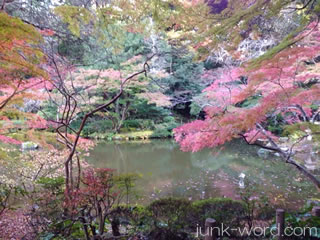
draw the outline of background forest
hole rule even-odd
[[[275,209],[261,197],[253,198],[254,189],[246,189],[240,194],[241,201],[226,199],[205,199],[192,202],[185,199],[161,198],[145,206],[130,205],[129,196],[133,194],[137,174],[118,175],[113,169],[92,167],[86,160],[99,141],[127,141],[160,138],[174,138],[183,151],[197,152],[205,148],[220,150],[235,139],[258,147],[258,154],[292,166],[292,170],[304,176],[303,181],[312,183],[314,191],[320,190],[319,172],[310,170],[306,164],[319,167],[320,99],[320,0],[140,0],[0,0],[0,221],[0,239],[194,239],[195,223],[203,223],[206,217],[212,217],[235,226],[253,226],[255,218],[264,218],[263,223],[272,224],[271,212]],[[290,226],[320,226],[319,218],[302,219],[290,214]],[[313,207],[309,204],[303,215]],[[320,232],[307,237],[319,237]]]

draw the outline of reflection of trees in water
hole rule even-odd
[[[316,193],[312,193],[313,188],[307,182],[302,175],[300,181],[296,181],[300,176],[290,167],[284,164],[279,163],[275,160],[264,160],[258,157],[256,149],[245,144],[240,141],[234,141],[229,143],[224,146],[219,155],[214,155],[211,150],[205,150],[198,153],[188,153],[180,151],[178,145],[169,140],[161,140],[144,143],[139,142],[109,143],[99,144],[91,153],[89,161],[95,166],[100,167],[115,168],[120,173],[138,173],[143,175],[141,180],[136,184],[147,194],[153,193],[155,189],[162,189],[160,196],[178,196],[196,199],[226,195],[225,192],[231,185],[236,187],[239,180],[238,176],[242,172],[246,173],[246,178],[250,179],[259,185],[259,191],[267,191],[277,193],[286,193],[286,199],[305,198],[316,196]],[[220,179],[220,185],[213,182],[219,178],[218,171],[222,171],[228,176]],[[215,175],[215,179],[210,178]]]
[[[118,145],[120,144],[114,143],[116,144],[113,144],[115,150],[118,154],[119,157],[116,159],[119,159],[118,163],[118,167],[116,169],[117,172],[120,173],[128,173],[127,166],[127,156],[126,151],[122,151],[122,148]]]

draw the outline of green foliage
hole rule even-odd
[[[88,137],[93,134],[106,133],[112,131],[113,127],[113,122],[110,120],[106,120],[90,119],[85,126],[82,132],[82,136],[87,137]],[[79,118],[71,123],[71,127],[75,129],[79,129],[82,120]]]
[[[31,192],[27,193],[32,202],[33,208],[29,216],[35,225],[41,226],[42,230],[37,233],[41,238],[39,239],[51,239],[50,236],[54,235],[59,236],[58,232],[59,233],[69,232],[70,228],[68,228],[72,225],[71,234],[77,234],[81,230],[76,228],[77,224],[73,226],[67,218],[63,218],[63,213],[64,191],[65,193],[64,184],[64,178],[62,177],[51,178],[47,177],[41,177],[36,182],[36,188]]]
[[[129,235],[134,235],[138,233],[136,232],[148,232],[150,223],[151,213],[147,210],[145,206],[139,205],[135,205],[133,206],[120,204],[111,210],[112,219],[122,219],[130,225],[129,231]]]
[[[15,109],[6,109],[1,111],[1,115],[4,116],[8,117],[11,120],[24,120],[24,114],[19,111]]]
[[[172,137],[172,130],[178,126],[178,124],[175,119],[175,118],[171,116],[168,116],[163,119],[163,123],[159,124],[155,126],[155,129],[151,137],[154,138],[165,138]]]
[[[25,191],[22,187],[17,186],[13,186],[9,184],[1,183],[0,181],[0,217],[6,210],[13,209],[13,206],[14,198],[20,196],[18,197],[24,196],[26,192]]]
[[[202,109],[196,102],[192,102],[190,106],[190,114],[193,116],[198,116],[200,113]]]
[[[275,210],[271,205],[268,198],[265,194],[256,194],[260,192],[259,191],[256,184],[247,180],[246,182],[245,180],[245,188],[239,190],[240,195],[242,204],[244,207],[244,213],[245,219],[249,227],[252,227],[253,225],[254,220],[257,219],[266,220],[271,219],[274,214]]]
[[[157,200],[151,203],[146,209],[151,212],[153,227],[150,234],[154,239],[158,239],[162,240],[169,239],[188,239],[188,235],[182,230],[187,226],[188,222],[188,216],[190,212],[191,207],[191,203],[187,200],[182,199],[166,198],[162,198],[164,199]]]
[[[5,210],[9,208],[9,198],[11,194],[12,190],[10,187],[4,184],[0,183],[0,217],[3,214]]]
[[[206,218],[212,218],[221,224],[222,223],[226,224],[231,227],[240,226],[240,222],[245,218],[245,205],[241,202],[226,198],[213,198],[211,199],[201,200],[193,202],[192,206],[193,208],[193,222],[195,223],[204,224]]]
[[[172,137],[172,132],[169,131],[165,128],[156,128],[153,132],[152,136],[150,137],[155,138],[167,138]]]
[[[52,178],[46,177],[41,177],[36,183],[40,185],[40,186],[46,190],[48,190],[52,193],[56,194],[56,195],[64,193],[63,192],[63,186],[65,181],[63,177]]]
[[[268,131],[272,132],[274,134],[279,136],[280,135],[283,133],[284,124],[284,119],[282,115],[281,114],[277,114],[276,116],[269,117],[267,120],[267,127]]]
[[[69,30],[76,36],[80,36],[80,32],[81,24],[89,24],[89,23],[93,16],[91,14],[88,10],[83,7],[73,6],[59,6],[54,9],[55,14],[56,14],[61,18],[63,22],[68,24]]]
[[[39,116],[43,117],[44,119],[49,120],[56,119],[57,113],[57,106],[49,101],[45,101],[42,106],[42,111],[40,111],[38,112]]]
[[[86,48],[85,44],[83,40],[79,38],[73,38],[69,37],[71,38],[63,39],[62,40],[58,46],[58,53],[62,56],[67,57],[73,61],[73,62],[80,63],[85,63],[84,61],[84,57],[85,53],[88,54],[91,54],[86,52],[85,52]]]
[[[123,192],[124,196],[125,195],[127,206],[129,203],[129,196],[136,197],[137,197],[137,195],[135,189],[134,189],[136,185],[135,184],[136,180],[140,177],[140,175],[135,173],[128,173],[126,174],[121,174],[114,177],[115,183],[118,187],[120,192]]]
[[[287,229],[287,234],[290,235],[290,239],[298,240],[309,239],[319,239],[320,237],[320,217],[313,216],[309,213],[312,212],[313,204],[311,206],[305,207],[299,211],[297,212],[290,212],[285,214],[285,221]],[[274,225],[271,227],[275,227],[275,223]],[[293,230],[295,231],[293,235]]]
[[[302,123],[291,124],[293,125],[288,125],[284,127],[283,136],[287,136],[292,138],[294,139],[302,137],[306,135],[306,134],[305,130],[310,129],[313,137],[313,140],[316,142],[320,142],[320,138],[319,134],[317,134],[320,130],[320,126],[312,123],[310,122],[300,122]]]
[[[125,120],[123,123],[123,127],[128,128],[139,128],[141,127],[141,123],[140,120],[134,119],[132,120]]]
[[[174,95],[178,95],[184,91],[189,92],[191,98],[191,94],[199,94],[202,88],[200,82],[195,80],[200,78],[199,77],[202,72],[203,68],[203,63],[195,63],[191,60],[193,56],[177,56],[173,55],[171,61],[172,61],[171,68],[172,74],[168,77],[161,79],[161,83],[168,86],[168,90],[165,93],[171,96]]]
[[[162,119],[169,115],[170,111],[169,110],[162,107],[158,107],[154,104],[148,104],[148,102],[144,99],[138,99],[132,103],[132,109],[134,109],[133,113],[131,117],[137,119],[150,119],[154,122],[157,123],[162,122]]]
[[[255,106],[259,103],[259,99],[261,99],[261,95],[257,95],[250,97],[242,102],[236,105],[237,107],[246,108],[250,108]]]

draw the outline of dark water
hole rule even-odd
[[[89,163],[96,167],[113,168],[119,173],[135,173],[139,175],[136,189],[140,199],[131,198],[131,202],[148,202],[159,197],[171,196],[178,197],[185,197],[191,200],[212,197],[230,197],[234,199],[239,199],[239,185],[241,172],[245,175],[245,182],[248,186],[247,180],[254,187],[256,196],[266,195],[270,201],[280,206],[288,208],[297,208],[303,206],[307,199],[320,198],[319,194],[314,186],[292,166],[283,163],[272,155],[266,159],[260,158],[257,154],[258,149],[237,141],[228,144],[218,151],[206,150],[196,153],[188,153],[180,151],[178,145],[170,140],[156,140],[145,142],[100,142],[91,153],[89,159]]]

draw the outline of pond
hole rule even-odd
[[[245,179],[244,183],[254,187],[256,196],[266,195],[272,203],[285,208],[295,208],[302,207],[308,199],[320,198],[320,194],[311,183],[293,167],[282,162],[272,155],[264,159],[259,157],[257,153],[258,149],[247,145],[241,141],[234,141],[227,144],[221,149],[215,151],[207,149],[196,153],[182,152],[173,140],[153,140],[149,141],[101,142],[91,151],[88,162],[95,167],[111,168],[120,173],[135,173],[139,175],[136,185],[136,190],[140,198],[131,197],[130,202],[146,203],[158,198],[171,196],[176,197],[183,197],[193,200],[214,197],[229,197],[235,199],[240,199],[239,190],[243,184],[241,177]],[[316,170],[316,175],[320,172]]]

